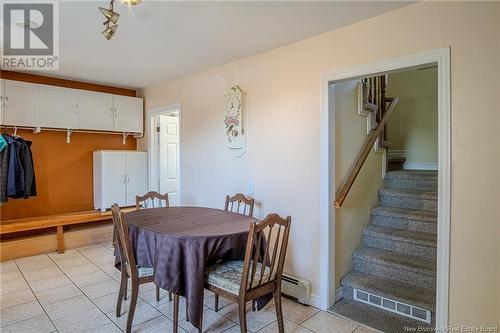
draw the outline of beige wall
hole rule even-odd
[[[499,325],[500,301],[500,252],[498,239],[500,220],[500,153],[499,149],[500,115],[498,104],[500,68],[500,3],[440,2],[421,2],[338,30],[172,81],[150,87],[144,90],[146,109],[183,102],[183,149],[184,203],[221,207],[225,193],[245,190],[248,181],[255,182],[255,195],[262,204],[258,212],[259,217],[270,211],[293,215],[291,239],[286,269],[312,281],[314,294],[319,291],[319,177],[320,77],[323,73],[442,47],[451,47],[452,131],[452,163],[450,289],[450,324]],[[231,158],[224,146],[223,107],[222,95],[234,84],[238,84],[248,93],[247,140],[247,153],[240,159]],[[143,148],[146,140],[138,143]],[[374,38],[374,32],[383,38]]]
[[[335,264],[335,287],[340,287],[340,278],[352,269],[352,253],[360,245],[362,228],[370,222],[370,211],[378,202],[378,190],[382,183],[382,154],[376,152],[372,149],[363,166],[341,209],[335,209],[335,225],[336,229],[335,249],[336,253]],[[347,176],[360,151],[367,136],[367,118],[362,116],[358,115],[358,95],[357,88],[358,80],[337,83],[330,88],[330,101],[334,101],[336,110],[331,109],[335,114],[335,183],[338,187]]]
[[[410,163],[438,163],[438,83],[437,68],[429,68],[427,69],[406,71],[389,75],[388,79],[387,96],[400,98],[388,124],[388,138],[391,144],[391,149],[398,150],[407,150],[406,161]]]

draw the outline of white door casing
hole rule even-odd
[[[4,80],[4,125],[27,126],[38,126],[39,91],[39,85],[16,81]]]
[[[179,199],[179,120],[178,116],[166,115],[158,115],[159,135],[159,186],[160,193],[168,193],[170,205],[177,206],[180,204]]]
[[[113,95],[104,93],[81,91],[79,93],[79,129],[114,131]]]
[[[324,310],[328,309],[333,304],[335,297],[334,281],[335,277],[335,214],[332,203],[335,193],[335,160],[332,149],[335,145],[335,133],[334,114],[330,111],[329,88],[332,82],[401,70],[416,68],[430,64],[436,64],[438,68],[438,144],[439,148],[438,195],[437,269],[436,302],[436,315],[435,324],[437,329],[442,329],[448,327],[449,295],[449,272],[451,207],[451,135],[450,76],[450,48],[442,48],[422,52],[417,54],[390,59],[371,64],[361,65],[356,67],[323,74],[321,78],[320,115],[320,224],[321,231],[320,244],[320,260],[321,264],[320,281],[320,295],[315,295],[317,299],[317,306]]]
[[[79,129],[78,112],[78,107],[79,95],[77,90],[52,86],[40,85],[40,127],[48,127],[74,129]]]

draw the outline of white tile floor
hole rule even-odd
[[[52,253],[8,261],[0,263],[0,312],[1,332],[48,332],[101,332],[105,333],[120,332],[125,328],[128,308],[127,300],[122,307],[122,316],[118,318],[114,314],[120,275],[113,265],[112,247],[107,243],[99,243],[75,249],[69,250],[62,254]],[[285,323],[285,332],[296,333],[350,332],[360,333],[375,332],[356,323],[312,307],[304,306],[287,299],[283,299]],[[163,291],[159,303],[155,298],[154,284],[140,286],[139,298],[134,318],[133,332],[172,332],[172,302],[168,301],[167,293]],[[205,291],[204,332],[216,332],[235,333],[239,332],[237,306],[221,297],[221,308],[218,313],[213,310],[213,294]],[[264,309],[258,312],[249,312],[247,319],[249,332],[269,333],[278,332],[274,305],[270,304]],[[198,331],[188,322],[180,320],[181,333]],[[181,319],[185,317],[183,298],[181,299],[180,314]]]

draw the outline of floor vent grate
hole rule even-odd
[[[431,312],[414,306],[386,298],[373,294],[358,289],[354,289],[354,299],[361,302],[395,313],[417,320],[430,324],[431,322]]]

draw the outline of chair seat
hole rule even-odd
[[[242,259],[237,261],[229,261],[215,264],[208,267],[205,271],[205,283],[233,294],[238,295],[239,293],[243,270],[243,263]],[[258,263],[254,280],[252,283],[252,288],[258,287],[261,274],[261,263]],[[270,267],[266,267],[262,280],[262,285],[268,281]],[[275,273],[272,274],[271,282],[274,278]]]
[[[144,277],[151,276],[154,274],[154,268],[152,267],[138,267],[138,277],[140,278]]]

